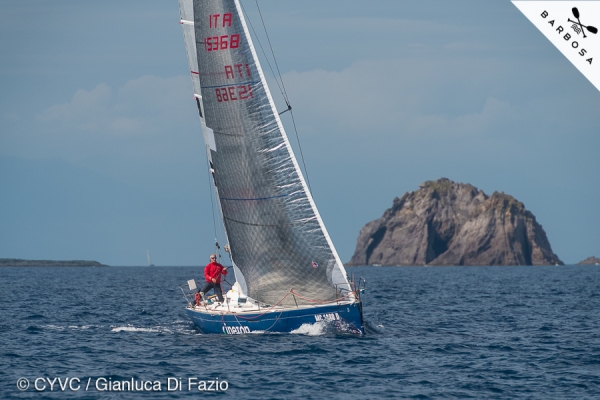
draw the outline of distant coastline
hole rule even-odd
[[[0,267],[108,267],[108,265],[102,264],[96,261],[84,260],[26,260],[22,259],[0,258]]]
[[[596,256],[591,256],[584,260],[579,262],[578,265],[600,265],[600,258],[594,257]]]

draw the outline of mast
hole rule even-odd
[[[180,17],[188,61],[193,86],[194,98],[198,111],[205,143],[205,149],[211,177],[213,172],[211,154],[211,150],[216,151],[216,146],[212,130],[206,126],[203,110],[203,104],[199,76],[199,71],[196,47],[195,31],[194,26],[194,0],[179,0]],[[242,273],[232,260],[234,275],[244,294],[248,293],[245,279]],[[218,189],[214,184],[214,179],[211,179],[212,188],[218,200]],[[222,211],[219,203],[217,208],[222,221]],[[227,231],[225,229],[225,236],[228,243]],[[229,251],[230,257],[232,253]]]

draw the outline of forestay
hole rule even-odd
[[[349,287],[344,268],[329,237],[304,180],[278,115],[257,58],[238,0],[180,0],[181,18],[195,93],[211,168],[238,281],[245,281],[248,296],[273,305],[292,289],[306,298],[325,301],[341,297],[336,287],[346,294]],[[294,305],[293,296],[288,296],[285,301]],[[297,304],[311,304],[298,297]]]

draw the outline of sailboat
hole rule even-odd
[[[149,251],[147,248],[147,255],[148,265],[152,267],[155,265],[151,262],[150,254],[149,256]]]
[[[207,297],[198,291],[200,283],[193,279],[181,286],[188,303],[185,312],[203,333],[293,332],[306,324],[330,324],[345,331],[364,334],[361,294],[365,286],[362,278],[355,284],[353,277],[349,278],[324,225],[290,145],[261,68],[243,13],[239,0],[179,0],[181,22],[190,69],[195,99],[205,142],[209,168],[224,228],[235,281],[222,302]]]

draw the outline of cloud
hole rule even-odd
[[[63,159],[73,164],[139,187],[175,187],[182,179],[189,179],[187,171],[198,171],[198,158],[204,153],[196,105],[192,95],[192,86],[189,76],[160,77],[147,75],[129,81],[117,88],[100,83],[90,90],[82,89],[76,91],[68,102],[51,106],[39,113],[35,119],[2,137],[4,151],[27,158],[40,158],[55,157]]]
[[[479,51],[490,51],[494,49],[494,47],[488,44],[470,41],[464,41],[462,42],[452,42],[447,44],[443,46],[444,49],[454,51],[474,52]]]
[[[410,19],[378,17],[340,17],[336,18],[314,19],[313,18],[304,20],[300,19],[297,25],[305,27],[309,23],[313,29],[317,29],[329,32],[337,32],[352,33],[368,31],[371,34],[394,34],[395,41],[410,34],[410,40],[414,40],[415,32],[418,32],[420,36],[444,35],[462,33],[473,31],[474,28],[453,24],[424,19]]]
[[[475,135],[485,133],[488,129],[497,127],[500,122],[515,118],[515,111],[509,102],[499,100],[493,97],[488,97],[485,102],[480,112],[475,112],[454,117],[448,117],[442,114],[434,115],[414,115],[410,121],[410,130],[414,132],[439,132],[456,135]]]
[[[189,78],[181,76],[168,78],[162,78],[148,75],[130,81],[116,90],[116,95],[110,87],[105,84],[99,84],[93,89],[89,91],[82,89],[76,91],[72,98],[68,103],[54,105],[45,110],[37,116],[36,120],[50,126],[60,127],[61,134],[68,132],[79,134],[83,133],[106,134],[146,134],[157,133],[177,124],[177,117],[183,115],[181,105],[185,98],[191,98],[191,92]]]
[[[109,127],[111,132],[131,133],[140,131],[143,125],[142,121],[130,118],[120,117],[111,122]]]
[[[296,71],[286,74],[284,78],[293,95],[292,104],[311,116],[305,120],[312,125],[318,124],[325,127],[327,131],[345,135],[353,133],[360,134],[367,132],[371,135],[401,134],[407,136],[414,136],[438,134],[477,135],[500,121],[509,121],[515,118],[516,111],[508,99],[499,98],[491,94],[493,87],[501,84],[501,80],[495,79],[496,69],[482,68],[481,64],[470,64],[468,60],[460,61],[444,59],[432,60],[410,59],[358,61],[340,72],[334,71],[315,70],[301,73]]]
[[[54,105],[50,107],[37,116],[36,119],[46,123],[59,122],[66,126],[73,126],[85,131],[100,129],[107,117],[106,113],[109,109],[112,96],[112,92],[111,88],[104,84],[99,84],[93,90],[88,91],[81,89],[76,91],[72,99],[69,103]]]

